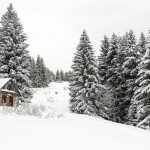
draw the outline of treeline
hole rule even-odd
[[[43,58],[38,55],[36,60],[35,62],[34,58],[31,58],[30,61],[31,65],[30,72],[30,79],[32,82],[32,87],[36,88],[43,87],[47,87],[49,83],[55,79],[55,76],[53,72],[48,69],[45,65]]]
[[[57,70],[55,76],[55,81],[70,81],[70,80],[72,73],[71,71],[65,72],[62,70],[61,71]]]
[[[134,125],[139,126],[145,128],[150,126],[150,32],[147,38],[142,32],[139,39],[137,40],[132,29],[131,31],[124,33],[126,34],[122,36],[118,36],[114,33],[111,38],[104,36],[104,39],[101,41],[100,56],[96,58],[90,41],[86,31],[83,31],[80,40],[73,62],[72,68],[73,74],[71,79],[70,92],[71,99],[70,100],[70,109],[72,112],[91,115],[98,116],[117,122],[121,123]]]
[[[49,70],[45,65],[43,58],[38,55],[36,61],[34,58],[30,58],[30,65],[31,63],[30,72],[30,79],[32,82],[32,87],[35,88],[47,87],[49,83],[55,81],[55,82],[70,81],[71,76],[72,72],[71,71],[65,72],[62,70],[57,70],[56,73],[53,73],[53,71]]]

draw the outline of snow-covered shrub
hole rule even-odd
[[[62,113],[58,113],[54,111],[54,110],[49,107],[45,105],[39,104],[40,105],[35,104],[37,105],[34,104],[34,105],[30,103],[23,103],[18,107],[17,108],[11,107],[0,107],[0,113],[3,115],[8,115],[6,114],[13,115],[29,116],[34,116],[43,118],[56,117],[58,118],[63,116],[63,114]]]
[[[41,105],[34,105],[27,103],[23,103],[23,104],[16,108],[12,107],[2,107],[0,111],[2,114],[10,114],[25,115],[39,116],[43,116],[43,113],[47,113],[48,112],[48,108],[46,106],[39,104]]]
[[[39,105],[26,104],[22,104],[17,110],[16,108],[16,112],[17,114],[26,115],[39,116],[43,116],[41,115],[45,112],[47,112],[47,107],[41,104]]]

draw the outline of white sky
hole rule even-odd
[[[72,63],[73,58],[73,54],[76,50],[77,45],[81,34],[83,29],[86,29],[97,55],[99,52],[100,42],[105,34],[109,36],[114,32],[119,35],[123,34],[130,29],[133,29],[138,36],[141,31],[147,34],[148,30],[150,30],[150,0],[0,0],[0,16],[5,13],[8,6],[10,2],[13,4],[14,8],[17,12],[20,19],[24,27],[24,30],[28,37],[29,49],[31,55],[35,58],[39,53],[44,59],[46,64],[51,70],[56,71],[56,69],[62,69],[66,71],[69,70]]]

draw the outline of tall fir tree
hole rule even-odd
[[[40,68],[41,66],[40,70],[40,74],[42,82],[41,83],[41,87],[47,87],[48,86],[48,82],[46,72],[46,66],[45,66],[43,58],[40,58]]]
[[[36,87],[39,88],[37,87],[42,87],[42,83],[41,72],[41,60],[39,55],[37,56],[36,65],[36,74],[35,83],[35,87]]]
[[[64,75],[64,81],[69,81],[69,76],[68,72],[65,72]]]
[[[140,54],[140,58],[141,58],[145,55],[146,49],[147,40],[143,32],[142,32],[140,36],[140,39],[138,45],[139,50]]]
[[[138,77],[136,81],[136,82],[138,85],[134,93],[133,99],[132,97],[131,105],[129,110],[129,114],[128,115],[131,122],[131,123],[136,124],[141,121],[145,119],[146,117],[150,115],[150,34],[146,45],[146,52],[139,66],[139,70]]]
[[[30,58],[30,65],[31,63],[30,72],[30,79],[32,82],[32,87],[36,87],[36,79],[35,81],[36,77],[36,64],[34,58]]]
[[[26,44],[27,37],[23,30],[22,24],[21,24],[17,14],[14,10],[12,5],[11,3],[7,9],[7,12],[3,15],[1,19],[0,36],[0,76],[5,78],[8,77],[12,78],[17,85],[21,92],[22,96],[23,99],[27,99],[31,98],[32,94],[30,88],[32,83],[29,77],[30,75],[29,71],[30,69],[30,60],[29,53],[27,50],[28,44]]]
[[[49,79],[47,72],[48,74],[48,71],[44,63],[43,57],[42,59],[38,54],[36,64],[36,68],[35,75],[36,73],[35,82],[35,87],[47,87],[49,82],[48,77]]]
[[[46,74],[47,78],[46,76],[47,80],[47,83],[49,83],[53,81],[55,81],[55,75],[51,70],[50,72],[49,68],[46,68]]]
[[[122,118],[121,120],[123,114],[122,105],[122,94],[121,83],[123,79],[122,78],[121,71],[122,59],[123,59],[121,54],[122,54],[119,48],[119,37],[118,39],[117,35],[113,34],[111,39],[110,42],[110,47],[108,52],[106,58],[105,62],[107,63],[107,69],[106,80],[106,84],[110,91],[113,98],[111,99],[110,112],[110,118],[114,121],[118,122],[122,122]]]
[[[132,30],[129,31],[131,32],[126,33],[125,37],[126,37],[124,52],[125,56],[125,60],[122,66],[122,70],[123,76],[125,80],[124,87],[126,95],[125,94],[126,110],[126,118],[127,120],[128,111],[131,101],[132,98],[136,87],[136,85],[135,81],[137,77],[138,71],[138,61],[139,55],[138,48],[136,42],[135,36]]]
[[[98,57],[99,65],[98,63],[99,74],[101,81],[101,82],[104,86],[106,83],[107,78],[106,77],[108,69],[109,68],[107,68],[109,64],[108,65],[106,59],[109,51],[110,45],[109,38],[106,36],[104,36],[104,40],[101,41],[101,43],[100,56]]]
[[[99,83],[98,72],[97,67],[95,63],[94,51],[89,40],[89,38],[85,30],[84,30],[81,36],[79,44],[77,48],[77,51],[74,58],[72,67],[73,73],[72,78],[70,84],[70,97],[71,95],[70,104],[70,110],[73,112],[81,114],[96,115],[98,115],[99,111],[100,96],[102,87]]]
[[[60,81],[61,80],[61,76],[59,70],[57,70],[56,73],[56,81]]]
[[[65,75],[62,69],[60,72],[60,76],[62,82],[63,81],[65,80]]]
[[[118,51],[117,53],[118,49],[118,37],[114,34],[113,34],[111,39],[110,42],[110,48],[107,54],[106,58],[107,68],[108,70],[106,76],[108,86],[109,84],[111,87],[115,87],[116,85],[116,79],[115,81],[116,75],[116,69],[117,61],[117,57]]]

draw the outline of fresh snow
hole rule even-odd
[[[1,118],[0,129],[0,144],[2,150],[142,150],[149,149],[150,141],[150,131],[148,131],[133,127],[119,124],[104,120],[105,119],[81,115],[73,114],[69,112],[69,91],[67,81],[62,83],[51,83],[48,88],[43,88],[33,89],[34,94],[31,105],[41,105],[46,107],[52,112],[60,115],[54,115],[47,117],[37,117],[29,115],[18,115],[14,113],[10,113],[6,114],[1,113],[0,120]]]

